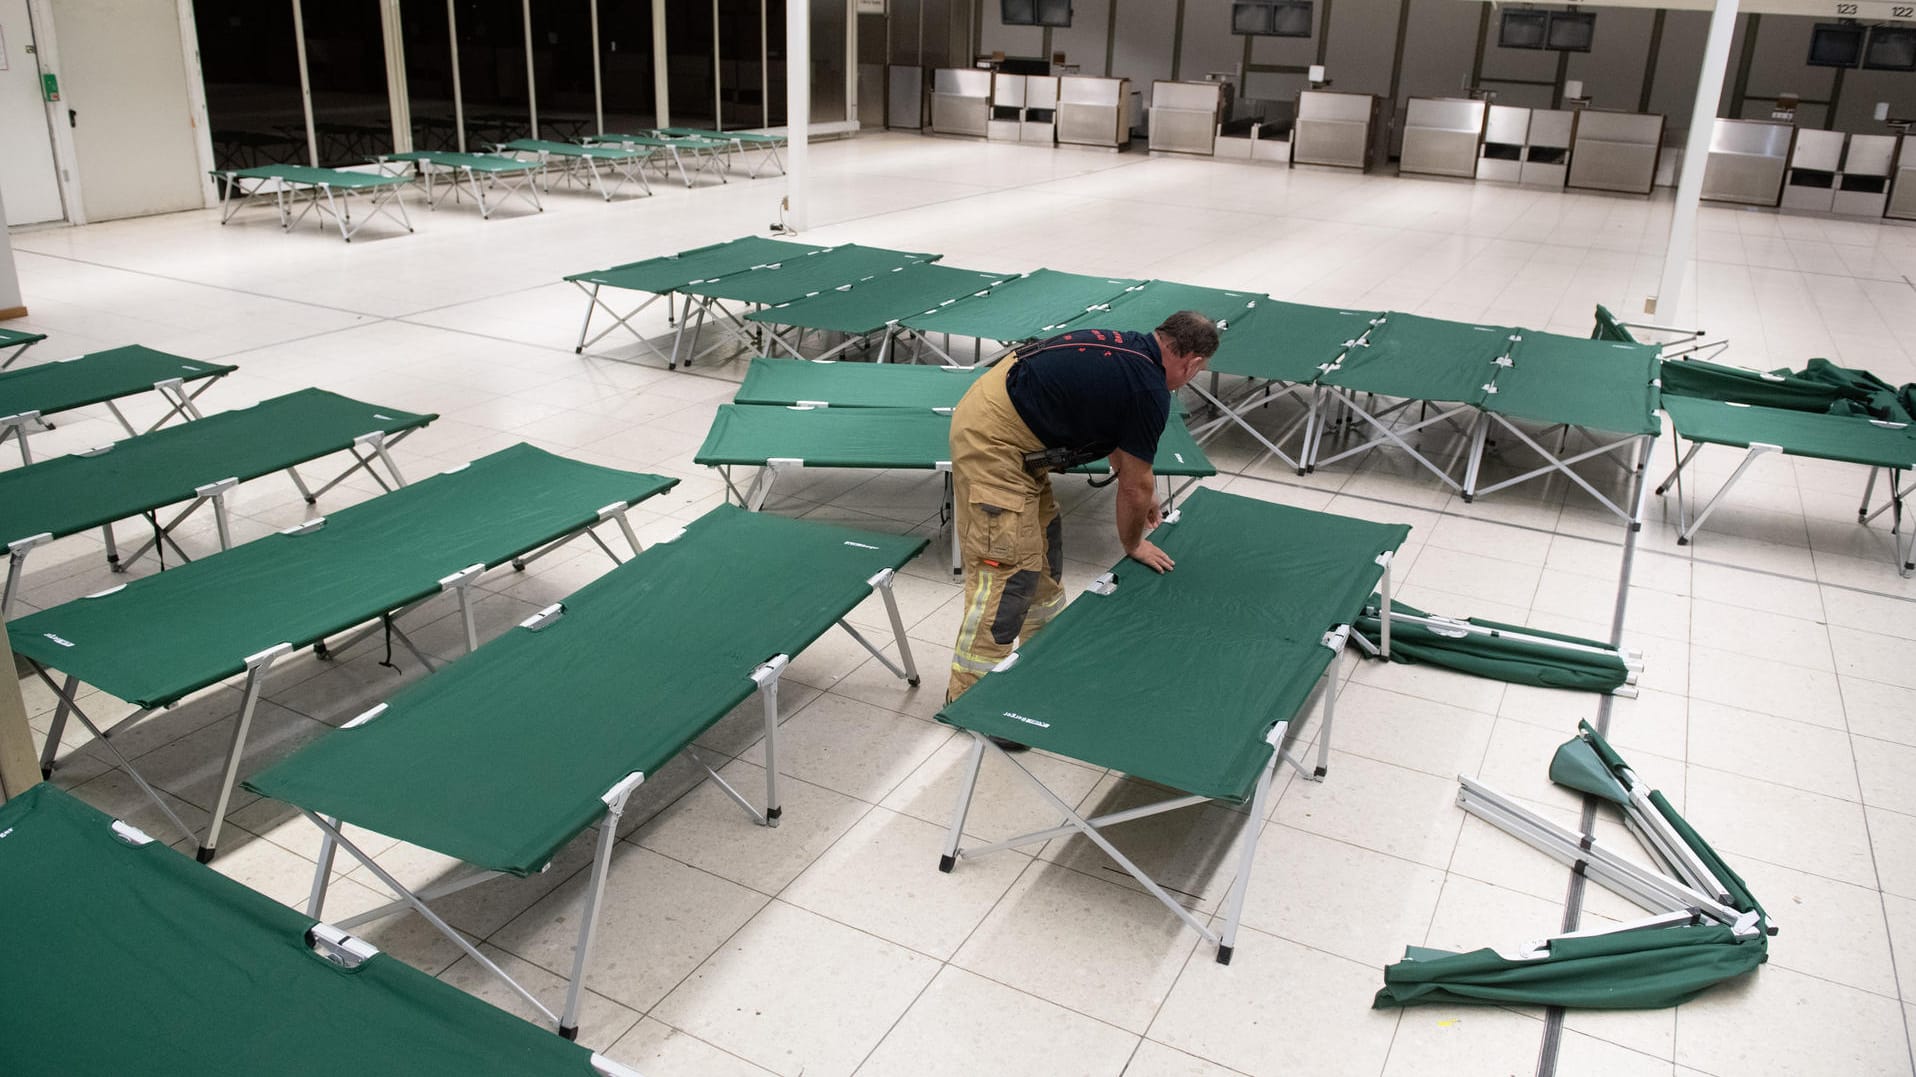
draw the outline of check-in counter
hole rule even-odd
[[[1785,172],[1788,167],[1795,128],[1793,124],[1764,121],[1717,119],[1714,124],[1702,185],[1701,197],[1706,200],[1772,207],[1778,205]]]
[[[1324,165],[1368,170],[1372,161],[1373,134],[1378,116],[1378,99],[1372,95],[1313,90],[1300,92],[1291,142],[1291,159],[1293,164]]]
[[[1024,113],[1020,123],[1019,141],[1049,145],[1056,143],[1056,112],[1058,105],[1059,78],[1051,75],[1026,76]]]
[[[1844,154],[1846,135],[1841,132],[1816,129],[1801,129],[1796,132],[1781,193],[1780,206],[1785,209],[1831,213]]]
[[[1159,80],[1152,83],[1152,97],[1148,115],[1148,146],[1151,151],[1197,154],[1209,156],[1214,154],[1216,133],[1226,104],[1222,84],[1214,82],[1176,82]]]
[[[988,138],[1000,141],[1019,141],[1027,93],[1027,76],[1020,74],[1011,74],[1000,71],[992,73],[992,87],[991,112],[988,124]]]
[[[1898,139],[1895,135],[1851,134],[1848,138],[1832,201],[1831,212],[1843,215],[1873,218],[1885,217],[1894,168]]]
[[[1567,185],[1572,188],[1643,194],[1651,193],[1655,181],[1665,119],[1662,115],[1615,112],[1586,109],[1577,114],[1568,168]]]
[[[1486,104],[1483,100],[1411,98],[1408,102],[1399,166],[1401,172],[1468,178],[1475,177],[1486,116]]]
[[[1892,180],[1884,216],[1905,220],[1916,220],[1916,140],[1906,135],[1901,138],[1900,156],[1897,169]]]
[[[1532,109],[1520,107],[1493,105],[1487,108],[1482,142],[1476,168],[1476,179],[1483,181],[1515,183],[1520,181],[1524,149],[1527,141]],[[1407,131],[1406,146],[1410,139]]]
[[[1116,149],[1129,143],[1129,79],[1061,75],[1058,80],[1056,136],[1059,143],[1096,146]]]
[[[890,65],[888,69],[886,127],[894,129],[919,130],[923,128],[924,90],[924,73],[922,67],[915,65]]]
[[[991,107],[993,74],[990,70],[941,68],[934,71],[931,107],[931,129],[934,133],[984,138],[988,136]]]
[[[1519,182],[1525,186],[1562,190],[1566,185],[1569,160],[1577,114],[1568,110],[1550,110],[1538,109],[1531,112]]]

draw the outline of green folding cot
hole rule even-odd
[[[808,468],[930,470],[944,474],[943,518],[954,519],[950,475],[950,414],[935,408],[820,406],[779,407],[730,404],[721,405],[694,462],[717,469],[732,496],[754,512],[763,507],[781,473]],[[1168,419],[1153,466],[1154,473],[1165,480],[1165,506],[1171,506],[1179,494],[1197,480],[1217,473],[1176,412]],[[732,467],[750,466],[759,468],[750,486],[742,489],[733,480]],[[1097,460],[1072,470],[1076,474],[1109,475],[1108,460]],[[962,569],[956,527],[950,528],[953,572]],[[1175,479],[1185,480],[1173,489]]]
[[[191,560],[171,533],[201,507],[211,504],[222,550],[232,545],[226,495],[241,482],[285,470],[309,504],[355,472],[363,471],[387,490],[406,481],[387,450],[438,417],[377,406],[317,389],[306,389],[187,423],[128,438],[101,448],[47,460],[0,473],[0,534],[9,552],[7,581],[0,599],[0,615],[10,614],[28,555],[41,545],[98,527],[103,533],[109,565],[121,572],[151,549],[162,556],[168,547],[183,561]],[[297,466],[342,452],[352,455],[354,464],[315,489],[298,474]],[[122,559],[112,524],[140,516],[151,526],[152,536]],[[169,522],[161,523],[160,510],[179,503],[186,504]],[[390,482],[374,466],[383,465]]]
[[[728,143],[732,148],[732,153],[742,156],[749,151],[756,151],[757,155],[753,160],[749,178],[757,179],[761,169],[768,164],[776,167],[780,175],[785,174],[784,164],[778,150],[788,143],[785,136],[760,132],[740,131],[720,131],[698,128],[670,127],[656,130],[658,135],[668,137],[689,137]],[[729,159],[725,167],[730,168]]]
[[[1352,348],[1361,346],[1381,316],[1379,312],[1345,310],[1260,298],[1247,310],[1229,319],[1222,329],[1218,351],[1210,360],[1208,385],[1195,380],[1188,387],[1214,409],[1215,414],[1193,431],[1205,441],[1232,424],[1261,444],[1266,451],[1302,474],[1318,415],[1316,381],[1322,372],[1339,364]],[[1290,397],[1305,409],[1271,437],[1249,421],[1249,414]],[[1229,396],[1220,388],[1220,375],[1244,379],[1242,387]],[[1301,435],[1294,455],[1282,447],[1295,434]]]
[[[413,230],[400,192],[411,182],[406,177],[383,173],[280,164],[212,172],[223,186],[222,226],[256,197],[272,195],[282,229],[289,231],[311,211],[322,228],[330,217],[347,243],[371,220],[384,214],[402,225],[410,234]],[[348,199],[351,195],[365,195],[370,199],[367,212],[355,224]]]
[[[642,150],[647,153],[647,162],[658,167],[662,179],[667,176],[666,159],[677,169],[680,179],[687,188],[693,187],[692,175],[685,168],[685,157],[690,156],[699,175],[710,171],[721,183],[729,182],[723,174],[720,154],[729,151],[729,142],[693,136],[672,136],[657,134],[602,133],[586,136],[582,141],[590,145],[623,147]]]
[[[815,360],[792,360],[761,357],[752,359],[732,403],[741,405],[914,408],[950,411],[983,372],[983,368],[902,364],[877,364]]]
[[[890,587],[895,574],[926,541],[752,513],[723,505],[563,601],[543,610],[439,675],[411,687],[247,782],[248,789],[297,807],[324,832],[308,914],[320,915],[337,848],[344,848],[395,895],[394,903],[339,922],[342,927],[414,910],[571,1037],[576,1035],[592,942],[621,814],[631,793],[700,735],[756,693],[763,705],[766,792],[758,807],[707,766],[712,779],[760,825],[776,826],[780,817],[777,690],[788,662],[836,624],[913,687],[920,683]],[[430,899],[499,875],[528,876],[543,871],[569,842],[596,824],[599,834],[565,1004],[556,1014],[445,922],[426,904]],[[464,861],[467,869],[415,892],[342,833],[342,824],[356,825]],[[874,592],[883,598],[899,651],[895,663],[844,619]]]
[[[1916,465],[1916,426],[1891,420],[1743,404],[1665,392],[1660,400],[1674,430],[1673,449],[1680,454],[1675,469],[1655,489],[1659,495],[1676,485],[1679,511],[1679,544],[1688,544],[1738,481],[1761,458],[1770,453],[1858,464],[1870,469],[1857,519],[1864,525],[1886,511],[1891,513],[1892,554],[1900,575],[1907,576],[1916,571],[1916,526],[1904,531],[1902,474]],[[1682,474],[1705,443],[1746,449],[1735,470],[1692,518],[1682,489]],[[1882,506],[1871,508],[1879,470],[1887,473],[1888,499]],[[1686,452],[1680,446],[1685,438],[1691,443]]]
[[[725,336],[704,352],[731,345],[758,353],[764,331],[758,324],[745,321],[746,307],[768,307],[862,282],[909,264],[938,262],[942,255],[847,244],[814,250],[711,280],[689,283],[679,290],[688,298],[680,317],[692,323],[685,363],[703,354],[696,343],[709,315]],[[728,303],[739,306],[735,312]]]
[[[997,359],[1019,342],[1048,336],[1088,310],[1105,308],[1119,294],[1143,284],[1143,280],[1079,275],[1041,268],[998,285],[985,293],[902,319],[900,325],[911,330],[947,364],[957,365],[949,338],[954,336],[974,338],[973,365]],[[987,339],[1005,346],[988,358],[984,355],[981,343]],[[942,334],[943,346],[931,343],[930,334]]]
[[[1642,343],[1658,348],[1661,358],[1672,359],[1719,354],[1729,346],[1727,340],[1705,340],[1706,333],[1702,330],[1640,322],[1627,322],[1619,318],[1603,304],[1596,304],[1591,339],[1633,344]],[[1657,339],[1645,339],[1639,334],[1648,334]]]
[[[888,358],[902,319],[986,292],[1016,275],[960,269],[926,261],[903,264],[865,280],[765,308],[748,315],[746,320],[774,327],[768,338],[795,358],[805,358],[802,347],[807,332],[842,334],[846,339],[815,356],[827,360],[856,348],[869,350],[875,338],[878,346],[876,360],[882,364]]]
[[[295,526],[223,553],[21,618],[10,627],[14,650],[60,698],[41,762],[50,775],[68,716],[77,717],[184,833],[200,840],[199,859],[211,860],[230,799],[251,722],[271,667],[294,650],[310,646],[328,655],[381,628],[430,669],[433,665],[395,622],[412,608],[448,590],[456,595],[469,649],[478,646],[469,589],[485,571],[511,561],[516,567],[581,534],[590,534],[609,557],[618,558],[592,528],[612,521],[638,549],[625,513],[633,504],[671,488],[678,480],[579,463],[520,444],[333,514]],[[113,742],[117,733],[186,697],[240,674],[246,679],[216,798],[203,839],[184,824]],[[80,681],[140,708],[104,731],[76,703]],[[327,640],[369,622],[372,627],[341,642]]]
[[[103,404],[130,436],[153,431],[173,419],[201,418],[196,400],[221,377],[236,370],[236,366],[201,362],[135,345],[82,355],[0,374],[0,442],[11,436],[17,439],[23,463],[33,463],[27,436],[33,427],[51,427],[44,417],[95,404]],[[144,431],[135,428],[116,404],[119,399],[150,391],[161,395],[168,409]],[[189,391],[187,383],[200,383]]]
[[[1235,319],[1247,314],[1250,308],[1264,297],[1256,293],[1206,287],[1154,279],[1126,289],[1105,303],[1091,307],[1059,328],[1060,333],[1081,329],[1114,329],[1150,333],[1172,313],[1192,309],[1211,318],[1224,330]]]
[[[1462,493],[1465,501],[1534,479],[1559,473],[1634,528],[1640,528],[1650,454],[1662,426],[1657,413],[1659,372],[1663,365],[1655,346],[1572,337],[1521,329],[1514,334],[1514,344],[1479,403],[1480,414],[1474,430]],[[1484,486],[1481,482],[1483,463],[1494,426],[1543,459],[1542,465]],[[1635,474],[1635,493],[1621,506],[1572,467],[1591,459],[1606,459]],[[1536,437],[1524,429],[1520,421],[1548,424]],[[1571,434],[1579,435],[1586,445],[1573,454],[1569,452]],[[1554,434],[1555,448],[1544,444]]]
[[[826,249],[818,246],[751,236],[563,278],[587,293],[589,300],[575,355],[621,327],[671,368],[676,368],[684,320],[675,316],[672,300],[684,289],[760,267],[776,265],[793,258]],[[668,324],[678,326],[672,354],[667,356],[630,323],[632,319],[663,297],[667,302]],[[650,298],[623,315],[603,301],[600,290],[607,288],[650,294]],[[600,309],[613,318],[613,324],[588,338],[593,318]]]
[[[8,349],[14,349],[0,363],[0,371],[10,366],[35,344],[45,339],[45,334],[32,333],[0,328],[0,352],[4,352]]]
[[[543,163],[500,154],[477,154],[446,151],[410,151],[378,155],[376,162],[400,167],[400,176],[415,169],[424,186],[429,210],[434,210],[448,191],[457,202],[462,190],[470,193],[485,220],[497,206],[488,202],[487,189],[497,190],[500,204],[516,195],[542,213],[536,180],[543,167]],[[448,178],[445,191],[435,193],[435,178],[442,175]]]
[[[1032,639],[937,716],[971,735],[972,744],[940,863],[946,873],[961,859],[1081,833],[1205,940],[1218,946],[1217,961],[1229,964],[1274,776],[1280,760],[1314,780],[1326,774],[1340,654],[1350,631],[1350,621],[1375,587],[1389,595],[1389,563],[1410,529],[1293,508],[1200,489],[1150,537],[1178,562],[1175,571],[1161,575],[1121,560]],[[1238,840],[1235,874],[1217,931],[1207,926],[1110,842],[1102,828],[1212,800],[1249,805]],[[1172,799],[1088,818],[992,738],[1006,739],[1182,792]],[[967,845],[964,826],[987,751],[1025,778],[1064,824],[989,844]],[[1293,722],[1321,681],[1323,711],[1314,765],[1302,762],[1285,747]]]
[[[1320,376],[1318,383],[1334,390],[1320,409],[1306,467],[1311,470],[1387,444],[1396,446],[1453,490],[1462,492],[1462,483],[1451,474],[1457,465],[1439,466],[1413,444],[1410,437],[1439,424],[1457,425],[1462,417],[1482,404],[1498,371],[1508,363],[1517,332],[1506,327],[1465,323],[1391,312],[1384,315],[1367,336]],[[1347,443],[1330,456],[1322,454],[1326,432],[1335,428]],[[1471,430],[1461,427],[1460,452],[1467,454]],[[1408,422],[1400,420],[1414,405],[1422,411]],[[1356,445],[1347,444],[1352,435],[1363,439]]]
[[[0,1071],[15,1077],[102,1077],[109,1074],[208,1074],[241,1071],[299,1077],[405,1072],[410,1077],[638,1077],[630,1069],[553,1035],[411,967],[333,925],[315,921],[229,878],[194,864],[138,830],[43,782],[0,806],[0,949],[33,989],[13,991],[0,1011]]]
[[[652,192],[642,169],[654,153],[654,149],[620,144],[596,144],[592,145],[533,138],[521,138],[498,145],[499,153],[523,157],[538,163],[545,176],[544,189],[551,190],[550,165],[555,159],[564,163],[563,178],[568,185],[588,186],[608,202],[629,182],[637,183],[648,197]],[[609,188],[603,180],[602,168],[616,179]]]

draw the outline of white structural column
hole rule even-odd
[[[810,97],[811,50],[810,43],[810,0],[789,0],[786,6],[786,57],[788,150],[786,164],[786,204],[785,223],[794,230],[804,230],[807,225],[808,142],[811,110]]]
[[[1667,248],[1657,293],[1646,305],[1646,313],[1655,313],[1667,320],[1675,315],[1686,269],[1693,256],[1696,238],[1698,205],[1739,4],[1737,0],[1715,0],[1678,184]]]
[[[666,0],[652,0],[653,44],[653,63],[655,87],[655,125],[660,128],[670,127],[668,51],[666,36]]]
[[[309,165],[316,167],[320,165],[315,128],[314,115],[301,0],[292,0],[292,7],[306,136],[309,153]]]

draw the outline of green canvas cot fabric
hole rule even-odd
[[[707,282],[762,266],[767,266],[824,249],[814,245],[750,236],[596,271],[567,276],[565,280],[658,294],[676,292],[689,285]]]
[[[1662,363],[1654,346],[1578,338],[1523,329],[1511,355],[1511,365],[1497,372],[1494,391],[1486,396],[1481,406],[1487,411],[1517,419],[1570,425],[1612,433],[1634,435],[1660,433],[1656,380]]]
[[[1591,339],[1633,344],[1639,342],[1627,327],[1623,325],[1609,309],[1602,304],[1598,304],[1595,309],[1595,321]]]
[[[1011,274],[959,269],[927,262],[905,264],[842,288],[828,290],[763,309],[747,316],[749,320],[775,325],[856,334],[877,331],[909,315],[924,312],[1003,283]]]
[[[1907,383],[1899,387],[1891,385],[1870,371],[1839,366],[1823,358],[1811,358],[1803,370],[1794,372],[1780,372],[1799,379],[1833,385],[1840,391],[1841,399],[1829,409],[1832,413],[1860,415],[1900,422],[1909,422],[1916,417],[1916,383]]]
[[[1556,784],[1608,800],[1620,806],[1631,803],[1628,791],[1611,768],[1599,755],[1589,741],[1582,738],[1574,738],[1559,747],[1553,755],[1548,774],[1551,780]]]
[[[1220,347],[1206,368],[1217,373],[1295,383],[1313,382],[1321,373],[1321,368],[1334,362],[1350,343],[1364,335],[1379,312],[1343,310],[1260,298],[1248,312],[1230,320],[1220,339]]]
[[[1785,368],[1764,372],[1694,360],[1668,363],[1662,372],[1665,393],[1807,412],[1870,417],[1896,422],[1910,422],[1916,414],[1916,383],[1895,387],[1867,370],[1840,366],[1822,358],[1812,358],[1801,371]]]
[[[753,357],[733,402],[737,404],[790,406],[802,404],[823,404],[835,407],[892,407],[933,409],[954,407],[984,369],[977,369],[892,363],[823,362]]]
[[[1391,630],[1391,661],[1399,663],[1425,663],[1510,683],[1608,693],[1627,681],[1628,671],[1621,657],[1612,652],[1605,654],[1567,651],[1510,638],[1506,635],[1447,635],[1437,628],[1395,621]],[[1560,635],[1478,618],[1462,618],[1466,623],[1497,633],[1523,633],[1591,647],[1608,647],[1603,642]],[[1372,595],[1354,626],[1368,638],[1376,640],[1381,630],[1378,595]],[[1430,615],[1403,602],[1393,601],[1393,611],[1422,618]]]
[[[1319,378],[1322,383],[1396,398],[1480,405],[1487,394],[1485,390],[1501,368],[1494,361],[1509,352],[1515,331],[1507,327],[1472,324],[1391,312],[1372,330],[1366,346],[1350,349],[1341,365]]]
[[[540,629],[517,627],[459,662],[393,697],[385,711],[363,725],[332,733],[246,783],[255,792],[405,840],[485,868],[525,875],[540,870],[560,847],[604,814],[603,793],[635,771],[648,776],[757,690],[750,675],[758,665],[779,654],[796,656],[871,593],[870,577],[902,566],[927,544],[926,538],[880,534],[721,506],[692,523],[681,537],[655,546],[567,598],[563,614]]]
[[[608,137],[599,144],[589,145],[539,139],[519,139],[503,144],[502,150],[516,152],[537,153],[549,156],[588,158],[603,160],[622,160],[649,155],[649,151],[644,152],[609,143],[614,140]]]
[[[46,339],[45,334],[31,333],[0,328],[0,348],[10,347],[38,342]]]
[[[0,417],[30,411],[48,415],[153,389],[157,382],[176,378],[188,382],[225,375],[238,367],[194,360],[133,344],[0,374]]]
[[[0,533],[6,542],[43,533],[64,536],[193,498],[196,488],[231,477],[245,481],[348,449],[356,437],[376,431],[392,433],[424,426],[437,418],[369,404],[318,389],[306,389],[237,409],[125,439],[94,455],[71,454],[0,473]]]
[[[450,168],[467,168],[477,172],[500,173],[519,173],[533,171],[539,167],[539,163],[497,154],[477,154],[446,151],[413,151],[382,155],[383,160],[407,162],[423,162]]]
[[[1693,999],[1709,987],[1752,971],[1767,958],[1767,938],[1762,935],[1739,940],[1727,926],[1711,924],[1652,929],[1554,941],[1545,957],[1516,961],[1488,948],[1461,953],[1409,946],[1404,960],[1385,968],[1385,987],[1374,997],[1374,1008],[1429,1004],[1531,1004],[1593,1009],[1642,1009],[1671,1007]]]
[[[1666,392],[1661,402],[1679,436],[1695,441],[1746,448],[1757,443],[1778,445],[1787,454],[1901,469],[1916,466],[1916,426],[1887,426],[1869,418],[1738,404],[1696,397],[1673,395]]]
[[[772,264],[759,265],[712,281],[689,283],[679,290],[689,295],[765,305],[781,303],[861,281],[910,263],[939,261],[942,255],[907,252],[850,244],[822,248]]]
[[[704,466],[762,465],[773,459],[799,460],[808,467],[934,469],[950,460],[950,415],[928,409],[867,407],[779,407],[731,404],[720,406],[706,438],[693,460]],[[1155,474],[1199,478],[1217,473],[1180,418],[1174,415],[1167,423],[1154,464]],[[1074,471],[1096,475],[1108,471],[1108,464],[1101,459]]]
[[[923,333],[943,333],[1003,342],[1015,342],[1049,335],[1091,308],[1107,304],[1124,291],[1144,284],[1141,280],[1078,275],[1047,269],[1038,269],[992,288],[986,295],[964,298],[944,308],[903,318],[900,324]]]
[[[1247,314],[1251,306],[1265,298],[1257,294],[1198,286],[1154,279],[1124,291],[1112,299],[1105,310],[1089,310],[1068,322],[1059,331],[1096,328],[1151,332],[1170,315],[1182,310],[1195,310],[1210,317],[1222,326]]]
[[[411,180],[403,176],[293,165],[268,165],[235,170],[221,174],[243,179],[276,180],[304,186],[327,186],[344,189],[367,189],[406,184]]]
[[[0,948],[32,987],[12,992],[0,1013],[0,1071],[14,1077],[105,1077],[122,1074],[272,1073],[277,1077],[404,1073],[411,1077],[591,1075],[591,1051],[509,1014],[382,953],[349,970],[315,954],[304,939],[314,921],[154,841],[136,846],[116,836],[110,817],[43,782],[0,807]]]
[[[706,438],[693,460],[705,466],[762,465],[772,459],[796,459],[811,467],[931,469],[950,458],[949,439],[950,417],[928,409],[884,408],[819,408],[765,407],[731,404],[720,406]]]
[[[302,533],[279,532],[115,589],[17,619],[10,626],[15,652],[141,707],[161,706],[243,671],[245,659],[283,642],[299,648],[435,593],[440,580],[475,564],[496,566],[596,520],[600,507],[643,500],[674,486],[679,480],[580,463],[520,444],[326,516],[323,525]]]
[[[690,137],[719,141],[737,141],[749,144],[772,145],[784,145],[787,140],[782,136],[740,131],[724,132],[703,129],[679,127],[671,127],[658,130],[658,135],[682,138]]]
[[[1333,657],[1321,637],[1348,620],[1380,577],[1379,555],[1400,547],[1409,528],[1307,511],[1200,488],[1184,503],[1178,521],[1160,526],[1150,537],[1177,561],[1174,570],[1161,576],[1127,559],[1114,566],[1115,588],[1110,594],[1082,593],[1021,651],[1010,668],[990,673],[938,715],[950,725],[1012,740],[1197,795],[1239,802],[1249,794],[1272,749],[1264,738],[1275,723],[1292,719]]]

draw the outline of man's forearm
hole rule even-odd
[[[1140,493],[1130,488],[1120,488],[1116,509],[1116,525],[1122,548],[1128,553],[1135,549],[1144,536],[1154,496],[1154,489],[1146,486]]]

